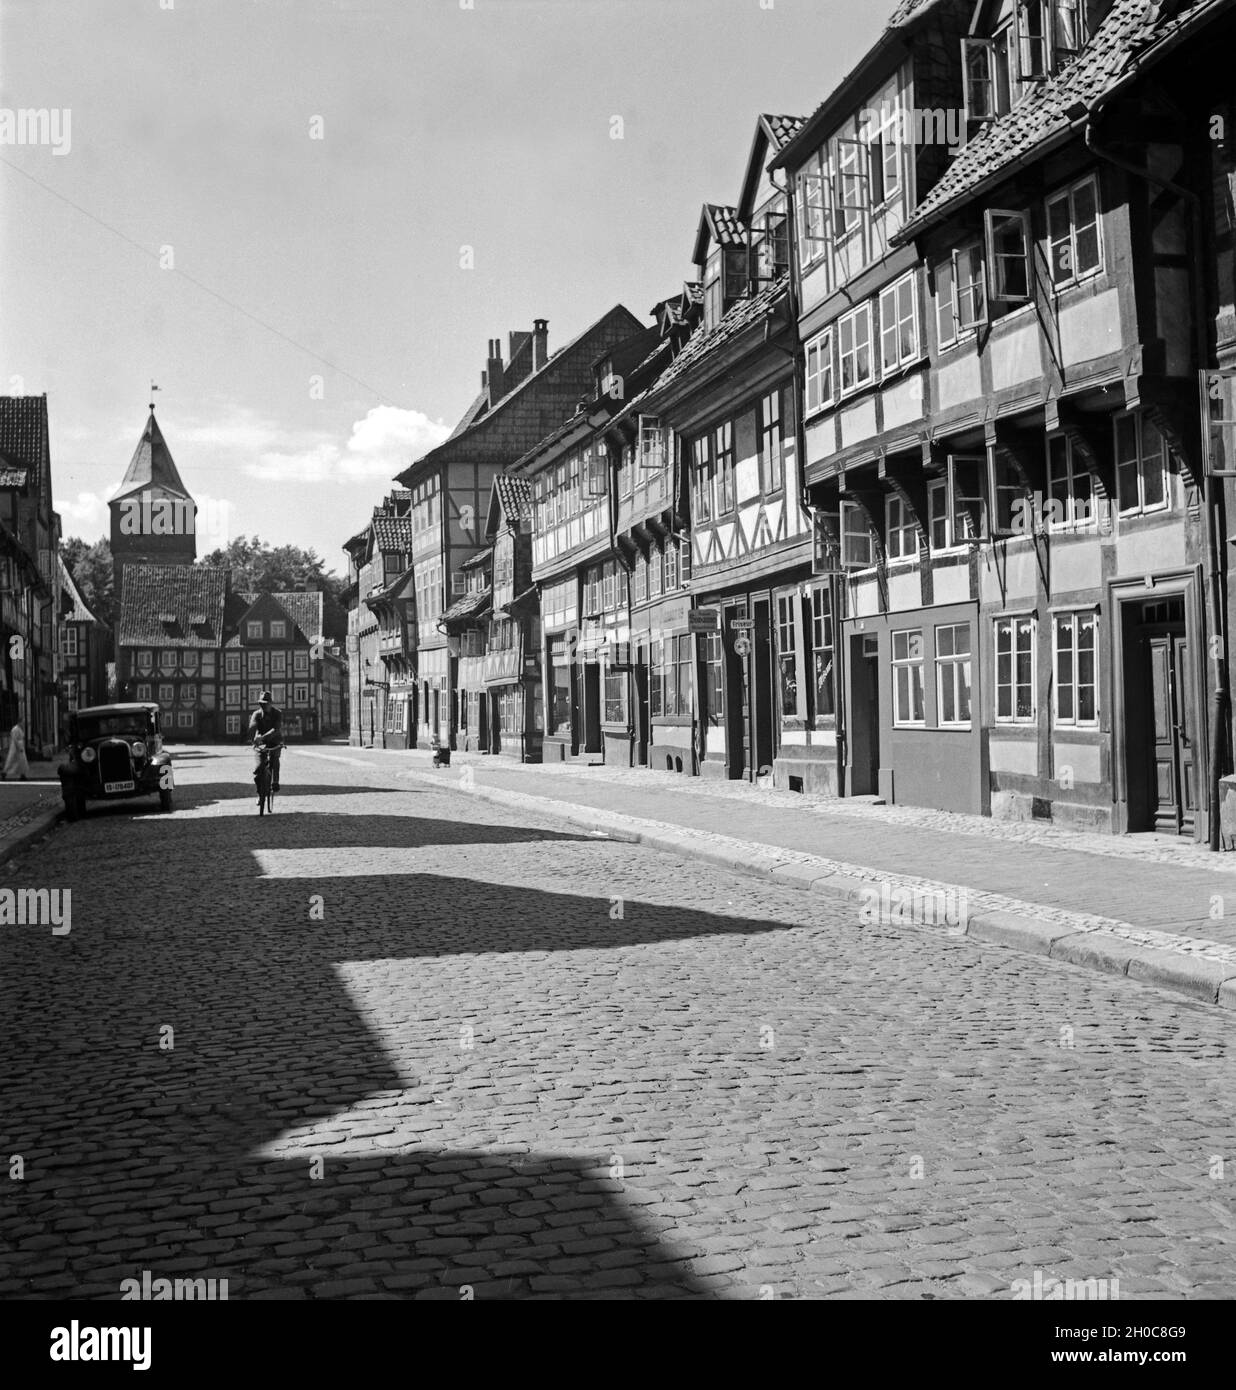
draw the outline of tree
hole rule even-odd
[[[65,565],[87,605],[98,619],[110,628],[116,619],[116,597],[114,591],[114,577],[113,558],[108,538],[103,538],[93,543],[74,537],[62,542],[61,551]]]
[[[230,569],[233,590],[263,593],[288,592],[300,589],[321,590],[337,598],[345,582],[335,574],[326,572],[324,561],[312,548],[305,550],[293,545],[273,547],[256,536],[250,538],[240,534],[224,548],[217,549],[201,559],[199,564]]]

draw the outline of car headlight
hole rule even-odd
[[[130,748],[135,757],[144,757],[146,753],[146,748],[144,742],[140,741],[134,741]]]
[[[96,753],[94,747],[85,746],[80,751],[80,760],[85,763],[90,763],[94,761],[96,757]]]

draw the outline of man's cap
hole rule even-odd
[[[266,690],[261,693],[259,699],[259,703],[268,703],[272,702],[272,696],[270,691]]]

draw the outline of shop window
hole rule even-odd
[[[972,673],[970,624],[964,623],[936,627],[937,717],[940,727],[969,728],[971,724],[971,705]]]
[[[623,670],[614,670],[607,666],[604,677],[604,696],[605,722],[612,724],[626,724],[628,718],[627,707],[627,693],[628,687],[627,672]]]
[[[925,720],[924,693],[924,646],[922,629],[892,632],[892,659],[894,698],[894,724],[901,726],[921,726]]]
[[[833,680],[834,643],[831,592],[827,585],[820,585],[811,590],[812,679],[813,716],[817,718],[835,716]]]
[[[723,726],[725,709],[723,640],[721,632],[709,632],[700,637],[705,674],[705,699],[706,707],[702,714],[713,727]]]
[[[1018,618],[1002,618],[995,621],[996,657],[996,719],[998,723],[1034,723],[1036,718],[1035,659],[1035,618],[1029,616]]]

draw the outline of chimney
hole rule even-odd
[[[546,364],[548,356],[548,324],[546,319],[536,319],[533,325],[533,370],[537,371]]]
[[[501,339],[489,340],[486,379],[489,403],[491,407],[500,399],[504,392],[504,369],[501,354]]]

